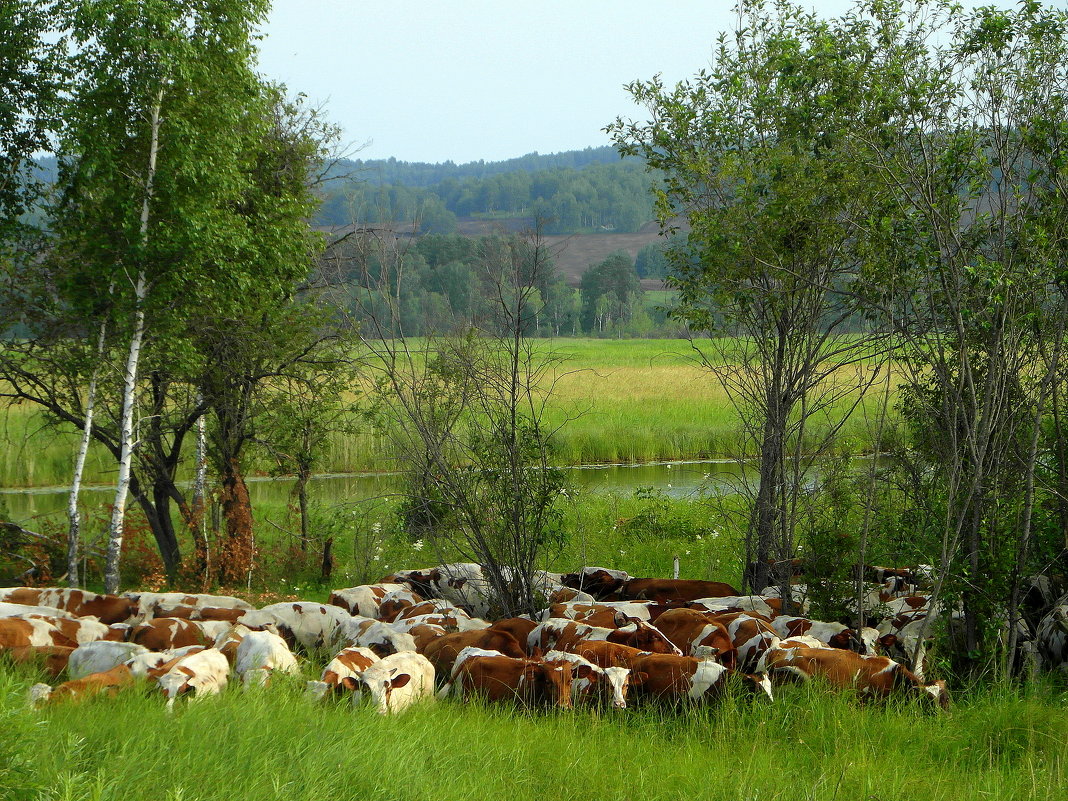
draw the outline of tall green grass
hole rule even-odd
[[[1062,800],[1067,790],[1068,716],[1064,716],[1064,695],[1043,684],[1026,691],[991,691],[962,698],[948,715],[929,714],[910,704],[860,705],[845,696],[813,688],[783,688],[772,705],[728,698],[714,708],[673,712],[653,708],[608,712],[536,713],[434,700],[389,719],[349,704],[314,706],[304,699],[300,681],[282,682],[261,692],[245,693],[232,686],[219,697],[179,704],[174,714],[165,713],[161,696],[137,691],[76,706],[56,706],[33,714],[24,708],[24,692],[36,676],[0,666],[0,799],[57,799],[315,801],[338,798],[420,801],[560,799],[644,800],[691,798],[711,801],[861,799],[916,799],[950,801],[981,798]]]

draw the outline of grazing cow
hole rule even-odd
[[[485,650],[492,650],[513,658],[523,658],[527,655],[513,636],[507,632],[490,629],[477,631],[457,632],[445,635],[431,642],[422,652],[433,664],[438,676],[445,679],[451,675],[452,669],[458,655],[465,647],[475,647]]]
[[[28,646],[0,649],[0,658],[6,658],[16,664],[39,664],[51,677],[58,677],[67,667],[69,658],[75,649],[70,647],[54,646]]]
[[[412,652],[403,652],[385,657],[364,669],[360,681],[367,689],[379,714],[397,714],[420,699],[433,698],[435,679],[434,667],[423,655]]]
[[[216,649],[205,649],[183,657],[170,664],[166,672],[156,678],[157,685],[167,698],[167,710],[172,709],[175,701],[180,695],[191,694],[196,698],[219,693],[226,686],[229,672],[229,664],[223,654]]]
[[[69,637],[56,627],[48,620],[35,617],[25,618],[0,618],[0,649],[16,648],[31,646],[58,646],[75,647],[80,644],[73,638]]]
[[[572,643],[585,639],[606,640],[657,653],[681,653],[674,643],[657,628],[641,621],[633,621],[628,625],[617,629],[597,627],[568,620],[551,619],[540,624],[532,630],[527,639],[527,653],[533,653],[536,648],[544,651],[552,649],[569,650]]]
[[[475,563],[451,563],[430,568],[400,571],[384,578],[380,581],[391,581],[407,585],[413,591],[424,598],[438,598],[446,600],[480,617],[489,614],[494,604],[494,598],[489,581],[485,577],[481,566]]]
[[[238,647],[245,636],[254,630],[243,624],[236,623],[231,625],[228,629],[220,633],[213,642],[212,647],[222,652],[232,667],[236,661]]]
[[[8,587],[4,588],[0,588],[0,602],[28,605],[38,605],[41,590],[38,588],[24,587]]]
[[[278,633],[294,648],[298,646],[309,652],[321,649],[332,651],[351,643],[346,642],[348,628],[354,619],[349,613],[339,607],[311,602],[283,602],[266,606],[259,610],[247,612],[236,621],[252,628],[262,628],[273,625]]]
[[[781,639],[804,635],[810,636],[831,647],[865,653],[866,647],[857,631],[841,623],[814,621],[807,618],[788,616],[778,616],[770,623]]]
[[[538,623],[525,617],[513,617],[496,621],[491,624],[490,628],[496,631],[502,631],[511,634],[519,643],[521,648],[526,648],[527,641],[531,631],[537,627]]]
[[[253,610],[252,604],[235,597],[204,594],[170,593],[125,593],[121,596],[137,604],[136,619],[143,621],[159,617],[172,617],[171,611],[177,611],[180,615],[187,606],[196,609],[212,608],[217,609],[232,609]]]
[[[425,599],[421,595],[404,586],[386,593],[381,600],[376,618],[384,622],[393,622],[404,609],[422,603]]]
[[[360,647],[343,648],[324,668],[320,681],[307,681],[307,693],[316,700],[322,700],[328,693],[335,695],[345,692],[353,693],[353,703],[359,700],[362,673],[381,658],[368,648]]]
[[[742,671],[754,671],[766,651],[779,645],[780,637],[769,621],[759,616],[743,613],[715,614],[715,619],[726,627],[736,650],[736,668]]]
[[[628,646],[601,640],[582,640],[572,644],[570,651],[586,659],[592,663],[602,668],[621,667],[630,667],[632,661],[639,657],[648,655],[650,652]]]
[[[427,647],[436,639],[449,633],[446,629],[440,626],[423,623],[410,628],[406,631],[412,638],[415,645],[415,650],[420,653],[425,653]]]
[[[716,598],[703,598],[688,602],[687,605],[691,608],[714,613],[738,611],[757,614],[769,619],[774,617],[777,613],[768,600],[760,596],[752,595],[745,595],[741,596],[728,596]]]
[[[887,657],[862,655],[839,649],[793,648],[779,652],[771,651],[766,661],[768,667],[776,676],[791,676],[806,682],[819,675],[838,689],[854,688],[862,698],[885,698],[895,693],[905,693],[933,702],[943,709],[949,706],[949,696],[944,681],[925,683],[905,667]]]
[[[657,620],[657,627],[667,639],[680,649],[681,654],[692,655],[697,646],[711,648],[712,652],[720,663],[728,667],[734,667],[737,660],[737,651],[732,637],[724,624],[710,614],[687,608],[680,608],[664,612]]]
[[[0,618],[24,618],[29,617],[54,618],[77,619],[77,615],[56,607],[41,605],[33,605],[10,602],[1,602],[0,607]]]
[[[80,645],[70,653],[68,665],[68,676],[72,679],[78,679],[96,673],[102,673],[127,662],[138,655],[148,653],[149,649],[140,644],[125,642],[98,641]]]
[[[356,587],[333,590],[327,602],[345,609],[351,614],[365,617],[374,618],[378,617],[380,605],[383,599],[388,593],[399,590],[406,590],[406,586],[396,583],[361,585]]]
[[[586,593],[598,600],[606,600],[614,598],[625,582],[631,578],[627,572],[600,567],[584,567],[578,573],[563,574],[560,579],[560,583],[566,587]]]
[[[78,679],[66,682],[54,688],[46,684],[36,684],[30,688],[30,701],[32,706],[36,707],[46,703],[54,703],[62,701],[78,702],[102,694],[113,696],[122,689],[133,685],[135,680],[134,676],[130,669],[124,665],[119,665],[105,672],[94,673]]]
[[[249,631],[242,639],[237,647],[234,668],[246,688],[255,685],[266,685],[275,671],[292,674],[299,673],[297,660],[286,643],[280,636],[269,631]]]
[[[458,656],[454,665],[450,684],[443,690],[443,694],[449,691],[464,698],[479,697],[492,702],[518,702],[527,706],[555,706],[559,708],[571,708],[571,694],[572,664],[566,660],[547,661],[509,657],[496,652],[475,648],[465,648]]]
[[[710,658],[657,654],[650,654],[635,658],[631,663],[631,691],[636,699],[674,703],[700,703],[714,700],[722,694],[731,678],[741,679],[742,687],[756,695],[766,696],[770,701],[773,697],[770,682],[766,674],[749,674],[736,672]]]
[[[98,594],[78,589],[67,589],[51,588],[41,590],[38,603],[42,605],[56,607],[79,617],[93,616],[105,624],[122,623],[134,616],[137,611],[137,605],[128,598],[122,596]]]
[[[375,620],[351,617],[340,633],[343,646],[361,646],[369,648],[381,657],[403,652],[416,651],[416,642],[410,633],[397,631],[389,624]]]
[[[586,699],[610,702],[614,708],[627,708],[626,698],[629,687],[630,668],[619,666],[603,668],[577,654],[553,650],[543,656],[545,662],[569,661],[572,666],[571,696],[573,702],[577,703]]]
[[[619,590],[622,600],[647,600],[665,604],[676,602],[693,601],[700,599],[714,597],[738,596],[739,592],[727,583],[695,580],[643,578],[629,578]]]
[[[218,635],[229,628],[225,623],[221,624],[214,622],[207,628],[205,623],[178,618],[154,618],[135,627],[130,636],[130,641],[145,646],[148,650],[157,652],[194,645],[206,646],[211,644]]]

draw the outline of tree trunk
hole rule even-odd
[[[197,420],[197,432],[195,458],[195,474],[193,487],[192,508],[190,531],[193,537],[197,573],[203,577],[203,588],[206,589],[210,579],[210,550],[207,532],[206,489],[207,477],[207,455],[206,416],[202,414]],[[202,396],[198,396],[198,407],[203,401]]]
[[[765,421],[760,449],[759,483],[750,521],[746,544],[747,558],[754,567],[748,578],[750,591],[759,592],[774,582],[769,561],[777,556],[784,474],[784,453],[786,420],[785,407],[780,398],[772,398]]]
[[[226,537],[219,556],[219,580],[225,585],[233,586],[243,581],[253,565],[254,557],[253,520],[247,486],[237,459],[232,458],[223,462],[220,478],[222,510],[226,527]]]
[[[98,376],[102,361],[106,337],[107,320],[101,321],[97,347],[97,365],[94,369],[87,395],[82,437],[76,458],[68,506],[69,529],[68,534],[68,586],[74,588],[79,586],[80,517],[78,502],[85,462],[92,434]]]
[[[129,487],[133,446],[133,417],[138,365],[145,325],[144,301],[147,295],[147,275],[142,265],[135,287],[135,302],[134,323],[124,375],[123,405],[120,426],[121,453],[119,460],[115,501],[113,505],[105,570],[105,592],[112,595],[118,591],[120,578],[119,574],[125,507]],[[140,222],[141,245],[147,244],[149,216],[159,139],[159,118],[163,92],[161,88],[151,111],[151,136]]]

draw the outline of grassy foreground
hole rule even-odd
[[[160,697],[137,693],[34,713],[25,710],[24,692],[35,675],[0,666],[0,799],[111,799],[156,801],[377,799],[499,801],[596,798],[600,801],[692,798],[729,801],[790,799],[1063,799],[1067,791],[1068,725],[1064,695],[1043,684],[1025,694],[996,691],[961,700],[948,715],[929,715],[911,706],[861,706],[847,698],[807,688],[784,688],[775,703],[755,705],[729,698],[715,708],[676,714],[650,709],[609,713],[533,714],[450,701],[426,703],[397,718],[383,719],[366,708],[310,705],[298,681],[247,694],[232,686],[220,697],[183,705],[169,716]]]
[[[564,339],[538,344],[565,358],[547,422],[559,431],[556,442],[558,464],[581,464],[728,457],[742,455],[745,449],[731,405],[715,377],[695,362],[693,351],[686,340],[627,340]],[[8,407],[0,417],[0,487],[56,486],[69,482],[78,436],[74,429],[54,432],[46,427],[39,411],[28,405]],[[321,471],[332,473],[390,469],[394,466],[384,436],[368,430],[356,435],[332,438]],[[872,439],[862,414],[857,414],[839,436],[842,449],[857,453],[869,451]],[[108,483],[114,479],[114,460],[100,448],[92,449],[86,468],[87,483]],[[254,471],[267,472],[271,464],[262,456],[253,465]]]

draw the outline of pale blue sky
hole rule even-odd
[[[686,78],[707,65],[718,32],[731,29],[736,21],[731,0],[541,0],[535,2],[508,0],[399,0],[371,3],[348,0],[274,0],[259,63],[263,74],[326,104],[329,117],[344,128],[347,141],[370,144],[358,154],[367,159],[395,157],[403,161],[497,161],[537,151],[542,154],[609,144],[601,129],[616,117],[640,115],[622,85],[660,73],[670,82]],[[853,4],[848,0],[820,0],[809,5],[826,14],[840,13]]]

